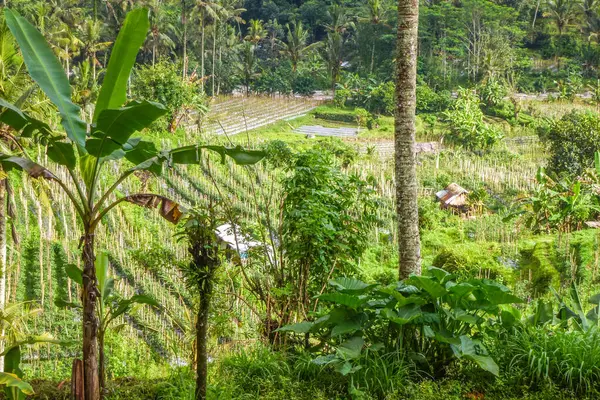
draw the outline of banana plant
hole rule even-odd
[[[96,308],[97,300],[102,294],[99,290],[95,267],[95,231],[105,216],[116,206],[125,202],[159,210],[161,216],[173,223],[179,222],[184,210],[179,204],[165,197],[153,194],[139,193],[117,198],[115,192],[124,181],[137,171],[147,171],[159,176],[164,167],[174,164],[199,164],[203,151],[210,150],[219,153],[224,161],[227,155],[240,165],[255,164],[264,157],[263,152],[217,146],[190,145],[170,150],[158,150],[153,142],[145,140],[134,134],[143,130],[168,111],[162,104],[148,101],[127,101],[126,85],[139,50],[145,39],[149,27],[148,10],[141,8],[129,13],[113,47],[103,83],[96,102],[91,123],[82,120],[80,108],[71,100],[71,87],[62,66],[39,31],[15,11],[5,7],[5,20],[20,47],[29,74],[58,110],[63,130],[54,130],[46,123],[33,118],[5,100],[0,101],[0,121],[11,127],[23,137],[32,137],[44,144],[48,158],[67,172],[70,178],[63,180],[48,168],[26,158],[0,152],[0,163],[5,170],[15,168],[25,171],[31,178],[48,180],[60,186],[73,205],[83,227],[81,239],[83,266],[82,278],[84,395],[86,400],[100,399],[98,360],[98,338],[99,322]],[[115,161],[127,167],[122,174],[100,190],[100,181],[110,181],[113,175],[102,168]]]
[[[98,281],[98,289],[101,294],[98,306],[99,329],[98,332],[99,356],[99,370],[100,388],[102,392],[105,388],[106,368],[106,356],[104,350],[104,340],[106,332],[117,318],[128,312],[136,305],[140,305],[144,304],[159,308],[160,306],[156,300],[150,296],[141,294],[134,295],[126,299],[121,298],[114,290],[114,280],[110,275],[108,254],[104,252],[99,254],[95,261],[95,268]],[[66,269],[67,275],[76,283],[81,286],[83,285],[83,271],[73,264],[67,264]],[[60,308],[74,308],[81,309],[82,307],[80,303],[69,302],[65,299],[55,299],[55,305]]]
[[[27,325],[27,320],[32,317],[37,315],[43,310],[36,308],[30,308],[30,302],[8,304],[0,313],[0,326],[3,333],[3,339],[6,343],[6,346],[0,354],[4,359],[3,365],[4,367],[3,372],[0,372],[0,385],[4,385],[5,398],[12,400],[24,400],[26,397],[35,394],[30,384],[23,380],[23,372],[20,368],[21,356],[21,350],[23,346],[39,344],[40,343],[50,343],[62,345],[70,344],[73,342],[57,340],[46,334],[40,335],[32,335],[28,332]]]

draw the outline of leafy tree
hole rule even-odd
[[[307,41],[310,33],[303,27],[302,22],[293,21],[291,24],[286,24],[287,34],[285,43],[280,42],[281,47],[283,48],[282,52],[288,57],[292,65],[292,72],[297,72],[298,64],[313,51],[317,49],[322,44],[319,42],[307,45]]]
[[[557,174],[567,174],[573,176],[581,175],[587,168],[591,168],[594,164],[594,154],[600,147],[600,118],[595,114],[591,112],[582,112],[574,111],[565,115],[559,120],[552,122],[548,129],[540,132],[541,139],[547,144],[549,153],[548,171]]]
[[[312,296],[319,292],[328,278],[335,272],[354,273],[354,264],[361,255],[365,248],[366,235],[374,222],[373,211],[376,205],[372,196],[373,192],[368,183],[355,176],[347,176],[336,166],[328,151],[313,149],[297,155],[292,163],[287,167],[289,175],[284,182],[285,199],[283,204],[282,227],[282,244],[288,264],[290,277],[294,287],[293,301],[297,304],[297,310],[305,317],[313,305]]]
[[[136,131],[143,130],[166,112],[165,107],[157,103],[134,101],[122,106],[126,99],[126,84],[138,51],[146,36],[149,25],[147,9],[139,9],[129,13],[113,49],[102,88],[99,94],[89,135],[87,134],[88,126],[80,117],[80,109],[71,100],[68,80],[58,60],[51,51],[43,37],[26,19],[9,9],[5,9],[6,20],[21,49],[30,75],[58,109],[66,135],[52,131],[48,125],[27,115],[15,106],[2,99],[0,120],[27,137],[35,133],[45,143],[47,157],[65,168],[72,180],[68,184],[48,169],[27,158],[0,154],[0,161],[5,169],[16,168],[27,172],[31,177],[51,181],[59,185],[72,203],[83,227],[82,241],[83,277],[83,346],[84,390],[86,400],[96,400],[100,398],[98,366],[98,333],[99,323],[96,312],[96,303],[100,295],[95,268],[95,247],[94,233],[104,216],[120,203],[127,202],[150,208],[160,207],[161,216],[173,223],[181,219],[181,207],[169,199],[154,194],[135,194],[115,199],[111,197],[119,185],[137,171],[148,171],[160,175],[164,162],[191,164],[198,163],[201,148],[210,148],[243,164],[256,162],[262,158],[262,152],[247,152],[239,148],[231,149],[214,146],[190,146],[159,152],[152,143],[133,136]],[[103,192],[99,192],[99,183],[103,176],[107,178],[113,174],[102,171],[107,162],[124,160],[134,163]]]
[[[208,320],[213,292],[214,279],[217,268],[220,266],[222,257],[219,240],[216,234],[216,229],[219,225],[221,220],[215,213],[215,209],[212,207],[207,210],[194,209],[189,212],[179,233],[179,238],[187,244],[189,254],[191,258],[190,262],[182,271],[190,291],[197,293],[198,307],[196,319],[196,373],[197,377],[196,382],[195,398],[199,400],[205,400],[207,392],[208,358],[207,348],[208,326]]]

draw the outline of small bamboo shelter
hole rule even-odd
[[[446,209],[450,209],[454,210],[458,212],[464,212],[468,211],[468,202],[467,204],[468,191],[456,183],[452,183],[444,189],[436,193],[436,197],[440,202],[441,208]]]

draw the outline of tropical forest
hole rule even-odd
[[[0,399],[91,400],[600,400],[600,0],[0,0]]]

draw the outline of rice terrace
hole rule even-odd
[[[600,0],[2,0],[0,18],[0,399],[93,400],[321,400],[439,400],[592,400],[600,397]]]

